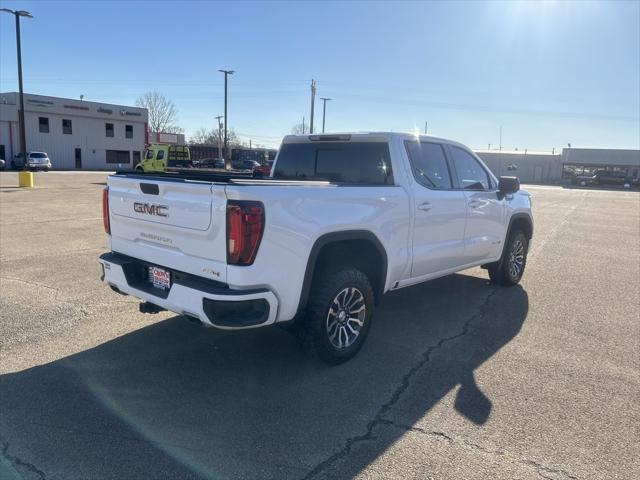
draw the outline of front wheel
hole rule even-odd
[[[506,286],[512,286],[519,283],[523,275],[525,269],[528,250],[528,240],[524,233],[520,230],[515,230],[510,234],[504,249],[502,257],[500,261],[493,264],[489,265],[488,270],[491,281],[494,283]]]
[[[374,299],[373,291],[369,280],[365,274],[355,268],[345,268],[320,273],[313,285],[307,309],[306,326],[317,354],[325,362],[332,365],[341,364],[356,355],[364,342],[369,331],[373,315]]]

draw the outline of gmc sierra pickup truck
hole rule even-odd
[[[517,177],[496,178],[470,149],[454,141],[419,135],[392,133],[285,136],[269,177],[254,179],[191,171],[141,174],[121,172],[110,176],[103,194],[103,214],[110,252],[101,255],[102,279],[116,292],[141,298],[140,311],[148,312],[168,310],[199,320],[204,325],[227,329],[244,329],[276,324],[301,326],[322,360],[334,365],[352,358],[363,344],[371,326],[374,308],[384,293],[477,266],[486,268],[493,283],[515,286],[522,277],[533,232],[530,195],[520,189]]]

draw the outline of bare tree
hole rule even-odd
[[[211,143],[213,132],[208,130],[204,127],[201,127],[192,134],[189,139],[190,143],[195,144],[206,144]]]
[[[222,146],[224,142],[224,132],[220,133],[217,127],[208,131],[205,127],[201,127],[192,134],[189,141],[194,144],[201,144],[218,145],[218,141]],[[232,129],[229,129],[227,133],[229,145],[232,148],[244,146],[244,143]]]
[[[156,132],[182,133],[183,129],[176,125],[177,121],[177,115],[178,111],[174,103],[164,95],[156,91],[151,91],[145,93],[136,100],[136,106],[148,109],[148,122],[150,130]]]
[[[294,125],[291,130],[291,133],[294,134],[305,134],[307,129],[306,130],[306,126],[304,123],[301,123]]]

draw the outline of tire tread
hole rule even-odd
[[[368,278],[365,274],[353,267],[327,269],[319,273],[313,284],[306,310],[306,329],[316,354],[325,362],[332,365],[340,364],[350,359],[358,352],[365,340],[371,324],[374,301],[374,294]],[[355,343],[344,351],[338,352],[327,346],[324,340],[325,336],[324,325],[326,310],[338,291],[348,285],[356,287],[363,293],[367,307],[367,315],[363,329]]]

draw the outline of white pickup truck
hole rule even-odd
[[[522,277],[533,232],[530,196],[513,176],[497,179],[472,151],[457,142],[417,134],[371,133],[285,136],[269,178],[236,178],[202,172],[141,174],[120,172],[110,176],[103,195],[104,224],[111,252],[102,255],[103,281],[117,292],[141,298],[141,312],[168,310],[197,319],[205,325],[226,329],[245,329],[275,324],[303,326],[321,359],[334,365],[355,356],[370,330],[374,308],[384,293],[480,265],[486,268],[493,283],[515,285]]]

